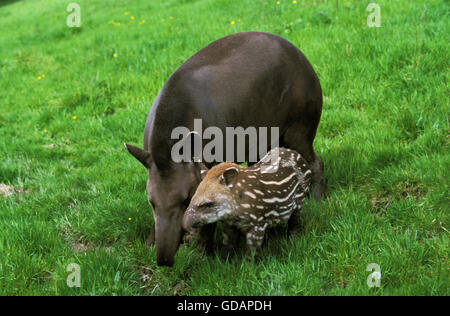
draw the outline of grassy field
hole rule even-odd
[[[44,0],[0,1],[0,183],[16,189],[12,195],[0,194],[0,295],[396,295],[449,295],[450,165],[449,138],[449,2],[444,0],[414,1],[380,1],[382,27],[373,29],[366,25],[368,1],[282,1],[168,0],[147,1],[129,0],[80,0],[82,28],[69,28],[66,24],[68,1]],[[195,52],[210,42],[228,34],[248,30],[268,31],[287,38],[303,51],[314,67],[321,81],[324,95],[324,108],[315,146],[326,166],[327,194],[321,204],[308,200],[302,214],[303,232],[292,240],[280,233],[272,233],[264,247],[261,262],[249,264],[239,256],[227,262],[197,253],[192,246],[182,245],[173,268],[156,267],[154,249],[145,249],[145,239],[153,222],[145,191],[146,173],[144,168],[125,151],[122,142],[142,145],[145,120],[154,98],[170,74]],[[70,262],[81,266],[81,288],[69,288],[66,283]],[[366,283],[369,263],[377,263],[381,269],[381,286],[370,288]]]

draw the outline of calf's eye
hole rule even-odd
[[[214,206],[214,203],[212,202],[204,202],[206,203],[202,203],[199,207],[200,208],[210,208]]]

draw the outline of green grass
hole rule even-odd
[[[382,28],[369,28],[366,24],[368,1],[317,1],[293,2],[284,0],[277,6],[274,1],[177,0],[159,1],[117,0],[78,0],[82,10],[82,28],[73,30],[66,26],[66,0],[0,1],[0,182],[24,190],[9,197],[0,196],[0,295],[297,295],[449,295],[450,166],[449,137],[449,4],[446,0],[414,1],[377,1],[381,6]],[[145,193],[146,171],[123,147],[122,142],[142,144],[145,120],[154,98],[170,74],[191,55],[211,41],[232,33],[247,30],[267,31],[287,38],[305,53],[320,78],[324,94],[324,110],[314,146],[326,164],[327,197],[319,205],[309,199],[303,210],[303,232],[291,240],[280,234],[271,234],[258,264],[250,264],[238,257],[227,262],[197,253],[192,247],[182,246],[176,256],[176,265],[172,268],[156,267],[154,249],[145,249],[144,241],[153,222]],[[69,288],[66,284],[68,263],[78,263],[81,267],[81,288]],[[366,286],[368,263],[380,264],[382,277],[380,289]],[[53,150],[42,147],[54,143]]]

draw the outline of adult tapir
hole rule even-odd
[[[166,82],[154,101],[146,122],[144,140],[144,149],[125,144],[129,152],[147,168],[148,174],[147,190],[148,200],[153,209],[155,226],[148,240],[148,244],[156,243],[157,264],[169,266],[174,265],[174,257],[183,237],[182,223],[183,215],[201,179],[202,164],[191,162],[174,162],[171,158],[171,148],[179,140],[171,139],[172,129],[183,125],[193,131],[194,119],[202,119],[203,127],[215,126],[224,131],[226,127],[279,127],[279,146],[290,148],[302,154],[309,163],[313,173],[312,180],[314,197],[319,199],[324,189],[323,180],[323,163],[313,150],[313,142],[320,119],[322,107],[322,92],[318,78],[311,65],[299,49],[286,40],[276,35],[259,32],[244,32],[231,35],[215,41],[202,49],[190,58],[175,71]],[[200,239],[210,248],[215,228],[206,226],[200,233]]]

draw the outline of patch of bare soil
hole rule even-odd
[[[397,186],[399,189],[403,198],[405,199],[412,198],[415,200],[417,200],[422,197],[426,195],[428,193],[428,189],[422,184],[418,182],[415,182],[407,184],[400,182]]]
[[[383,192],[379,192],[371,197],[371,203],[374,213],[378,216],[383,216],[389,207],[394,201],[398,201],[402,199],[412,199],[417,200],[422,197],[426,196],[428,189],[422,184],[416,181],[409,183],[399,182],[397,185],[397,190],[394,192],[390,192],[387,190]]]
[[[73,252],[79,252],[86,253],[88,251],[89,247],[88,245],[78,242],[70,245]]]
[[[112,247],[107,247],[96,245],[95,243],[87,241],[80,241],[81,239],[77,240],[79,241],[73,242],[69,242],[69,245],[73,252],[84,253],[94,250],[101,250],[110,253],[113,251]]]
[[[5,184],[1,184],[0,182],[0,196],[10,197],[11,196],[16,193],[29,193],[32,191],[30,190],[25,190],[22,188],[15,188],[14,186],[10,186]]]
[[[9,186],[4,184],[0,184],[0,195],[3,195],[7,197],[11,196],[15,191],[15,188],[13,186]]]
[[[139,272],[141,279],[142,286],[140,287],[147,293],[152,294],[158,289],[159,285],[153,279],[153,270],[149,268],[143,267],[139,267]]]
[[[170,293],[174,296],[184,296],[187,289],[187,287],[184,280],[178,281],[176,285],[172,286],[162,285],[161,281],[151,268],[142,266],[139,267],[139,271],[141,282],[141,288],[146,295],[160,295],[160,293],[165,293],[169,294]]]

